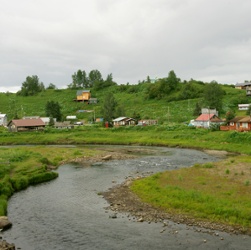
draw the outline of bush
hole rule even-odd
[[[47,172],[39,174],[38,174],[34,176],[30,177],[29,182],[30,185],[34,185],[44,182],[49,181],[58,177],[58,173],[54,172]]]
[[[11,178],[10,180],[13,188],[15,192],[16,191],[19,191],[27,188],[29,184],[28,178],[23,176],[21,177]]]
[[[0,216],[3,216],[7,214],[7,199],[4,197],[0,197]]]

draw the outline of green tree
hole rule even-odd
[[[193,116],[199,116],[201,113],[201,107],[199,103],[197,101],[193,112]]]
[[[85,71],[83,69],[83,71],[79,69],[79,70],[72,75],[72,83],[69,85],[67,86],[72,89],[88,88],[89,86],[89,80]]]
[[[95,84],[101,84],[103,82],[102,73],[101,75],[100,71],[96,70],[91,70],[89,73],[89,87],[95,87]]]
[[[213,81],[208,84],[205,85],[203,96],[204,102],[204,107],[207,107],[213,109],[214,107],[217,111],[221,112],[222,110],[222,105],[223,97],[225,93],[222,89],[222,87],[215,81]]]
[[[178,84],[180,81],[179,77],[178,79],[174,71],[172,69],[169,73],[167,79],[166,77],[166,81],[171,91],[172,90],[173,90],[177,88]]]
[[[55,118],[58,120],[56,121],[61,121],[62,119],[61,107],[58,102],[50,101],[49,100],[46,104],[45,109],[46,116]]]
[[[51,82],[47,88],[48,89],[57,89],[56,85],[55,85],[52,83]]]
[[[25,81],[22,84],[21,90],[17,92],[17,95],[25,96],[29,96],[34,95],[44,90],[45,90],[44,84],[41,82],[39,80],[38,76],[34,75],[32,76],[27,76]]]
[[[226,122],[227,122],[234,118],[235,116],[235,111],[233,110],[229,110],[226,114]]]
[[[117,101],[115,99],[113,94],[111,93],[110,93],[105,96],[103,105],[102,110],[103,117],[105,122],[107,121],[108,122],[111,124],[112,120],[114,119],[116,115]]]
[[[247,112],[246,110],[246,115],[249,115],[250,117],[251,113],[251,105],[249,105]]]

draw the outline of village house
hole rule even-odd
[[[218,116],[218,112],[216,109],[202,108],[201,111],[201,115],[194,120],[191,120],[189,125],[191,125],[197,127],[206,128],[210,128],[210,125],[219,125],[223,123],[223,119],[222,121]]]
[[[251,104],[238,104],[238,109],[241,110],[248,110],[250,105],[251,105]]]
[[[241,132],[248,131],[250,131],[251,129],[251,120],[250,116],[238,116],[234,118],[230,120],[229,120],[226,126],[220,126],[220,130],[225,131],[233,130]]]
[[[1,114],[0,112],[0,126],[7,126],[7,122],[8,124],[7,119],[7,115],[5,114]]]
[[[244,81],[244,83],[237,83],[235,86],[236,89],[242,89],[246,90],[246,95],[249,96],[251,95],[251,81]]]
[[[40,118],[32,118],[30,119],[15,119],[10,121],[7,125],[9,131],[12,132],[32,131],[44,130],[45,124]]]
[[[211,114],[202,114],[193,121],[193,125],[196,127],[205,128],[210,128],[211,125],[221,125],[223,122],[217,115],[213,114],[209,113]]]
[[[127,126],[136,125],[136,120],[132,118],[126,117],[119,117],[113,120],[113,126],[117,127],[120,126]]]
[[[83,102],[88,102],[91,97],[91,93],[90,90],[78,90],[76,94],[76,99],[74,99],[74,101]]]

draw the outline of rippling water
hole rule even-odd
[[[27,189],[14,195],[9,202],[8,215],[13,224],[11,229],[1,233],[4,239],[15,244],[17,248],[28,250],[73,249],[100,249],[104,250],[131,249],[153,250],[163,249],[250,249],[251,238],[247,236],[237,236],[219,232],[218,237],[206,229],[199,233],[196,228],[170,222],[163,233],[163,223],[139,223],[128,219],[127,214],[119,214],[117,219],[108,218],[112,213],[103,208],[109,205],[98,193],[106,190],[116,184],[123,182],[126,176],[133,176],[150,171],[155,172],[189,166],[197,162],[215,161],[215,158],[198,151],[182,149],[154,148],[156,152],[150,156],[144,156],[133,160],[113,161],[97,164],[87,168],[69,164],[62,166],[58,169],[59,176],[56,180]]]

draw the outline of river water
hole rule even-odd
[[[9,202],[8,211],[8,216],[13,225],[11,229],[0,233],[4,239],[16,245],[16,249],[35,250],[49,250],[70,249],[74,250],[91,249],[113,250],[133,249],[137,250],[180,249],[225,249],[250,249],[251,243],[251,237],[242,235],[231,235],[227,233],[197,228],[175,223],[168,221],[168,225],[163,232],[163,223],[140,223],[130,219],[127,214],[118,214],[116,219],[111,219],[113,212],[105,210],[108,205],[104,198],[98,194],[124,181],[126,177],[139,175],[149,172],[156,172],[175,169],[182,167],[189,167],[195,163],[199,163],[218,160],[216,158],[199,151],[184,149],[156,148],[151,147],[152,155],[143,155],[136,159],[126,160],[117,160],[93,164],[91,167],[83,167],[79,165],[69,164],[61,166],[58,170],[59,176],[56,180],[36,186],[31,187],[12,196]]]

